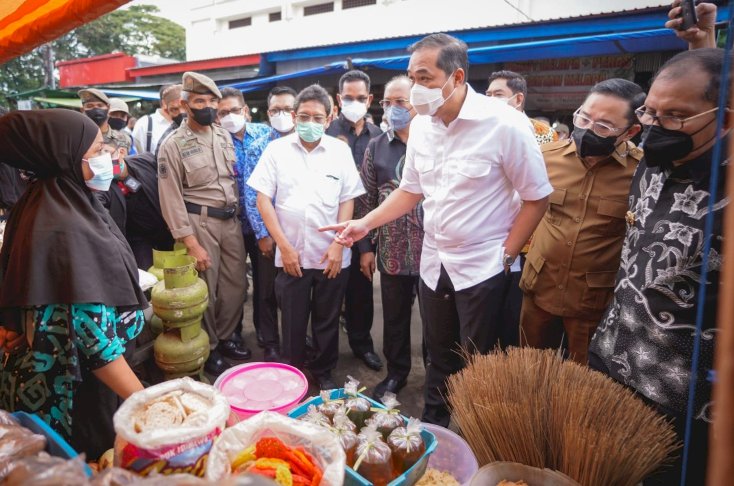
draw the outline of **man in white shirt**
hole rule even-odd
[[[355,198],[365,192],[348,145],[333,137],[324,134],[331,110],[327,92],[316,84],[302,90],[296,99],[293,114],[297,132],[270,142],[247,183],[258,192],[257,207],[269,233],[276,243],[275,264],[278,269],[275,284],[276,293],[281,309],[283,344],[283,357],[294,366],[304,368],[306,355],[305,338],[310,317],[316,354],[309,364],[309,370],[322,389],[337,388],[330,375],[338,359],[338,318],[348,278],[351,251],[334,241],[330,235],[316,231],[320,227],[346,221],[352,217]]]
[[[424,421],[447,426],[451,415],[443,398],[447,395],[446,378],[463,367],[464,363],[457,352],[462,347],[482,353],[489,352],[496,343],[501,325],[501,312],[510,280],[507,273],[546,210],[549,195],[553,190],[548,180],[543,159],[527,117],[502,102],[478,94],[466,83],[468,64],[466,43],[445,34],[432,34],[411,46],[408,74],[413,83],[410,102],[419,114],[412,122],[402,182],[382,205],[361,219],[321,229],[340,231],[335,240],[349,246],[366,235],[369,230],[383,225],[410,211],[423,198],[425,234],[421,262],[420,304],[424,321],[424,336],[430,362],[426,373]]]
[[[175,121],[179,126],[184,115],[181,106],[181,98],[182,86],[179,84],[173,85],[170,84],[162,86],[159,93],[161,107],[152,114],[141,117],[136,123],[133,130],[133,138],[135,147],[138,155],[146,152],[155,153],[162,136]]]

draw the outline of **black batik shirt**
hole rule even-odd
[[[630,192],[630,214],[613,298],[592,340],[590,351],[605,364],[613,378],[627,385],[651,400],[678,413],[685,413],[687,406],[702,265],[705,223],[710,196],[711,151],[676,168],[649,168],[643,160],[634,176]],[[728,200],[725,193],[726,161],[721,167],[714,211],[714,223],[708,267],[707,285],[695,402],[694,418],[710,421],[711,384],[707,372],[712,368],[716,330],[717,298],[722,260],[722,214]]]

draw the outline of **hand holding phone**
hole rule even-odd
[[[692,49],[712,47],[716,47],[715,28],[717,12],[717,8],[715,4],[708,2],[700,2],[697,6],[695,0],[674,0],[671,9],[668,13],[669,20],[665,23],[665,27],[673,30],[677,37],[687,42]]]
[[[696,11],[695,0],[681,0],[680,5],[681,12],[680,17],[682,21],[677,29],[684,31],[692,28],[697,26],[698,20]]]

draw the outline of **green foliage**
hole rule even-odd
[[[185,29],[174,22],[156,15],[159,11],[157,7],[152,5],[134,5],[126,9],[119,9],[77,28],[58,38],[51,43],[56,61],[70,60],[121,51],[131,55],[157,55],[168,58],[177,59],[185,59]],[[43,87],[44,81],[43,46],[29,53],[0,65],[0,105],[7,105],[7,100],[3,94],[22,92]]]

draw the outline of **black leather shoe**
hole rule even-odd
[[[267,347],[266,346],[264,340],[264,339],[260,330],[256,330],[256,338],[258,347],[263,348]]]
[[[243,343],[239,343],[231,340],[224,340],[219,343],[218,350],[223,357],[238,361],[245,361],[251,359],[252,355],[251,351]]]
[[[383,396],[386,392],[390,392],[396,394],[403,388],[408,384],[406,379],[401,380],[388,376],[385,380],[381,381],[375,388],[373,394],[373,398],[376,400],[381,401]]]
[[[355,355],[364,362],[367,367],[373,370],[377,371],[381,370],[383,366],[382,362],[379,357],[375,352],[370,351],[360,355]]]
[[[338,388],[337,384],[333,380],[330,374],[325,374],[327,375],[323,375],[315,377],[318,383],[320,390],[332,390]]]
[[[205,371],[211,375],[218,376],[231,367],[222,357],[217,351],[212,351],[204,366]]]
[[[264,362],[281,362],[282,358],[277,348],[269,346],[265,348],[264,353]]]

